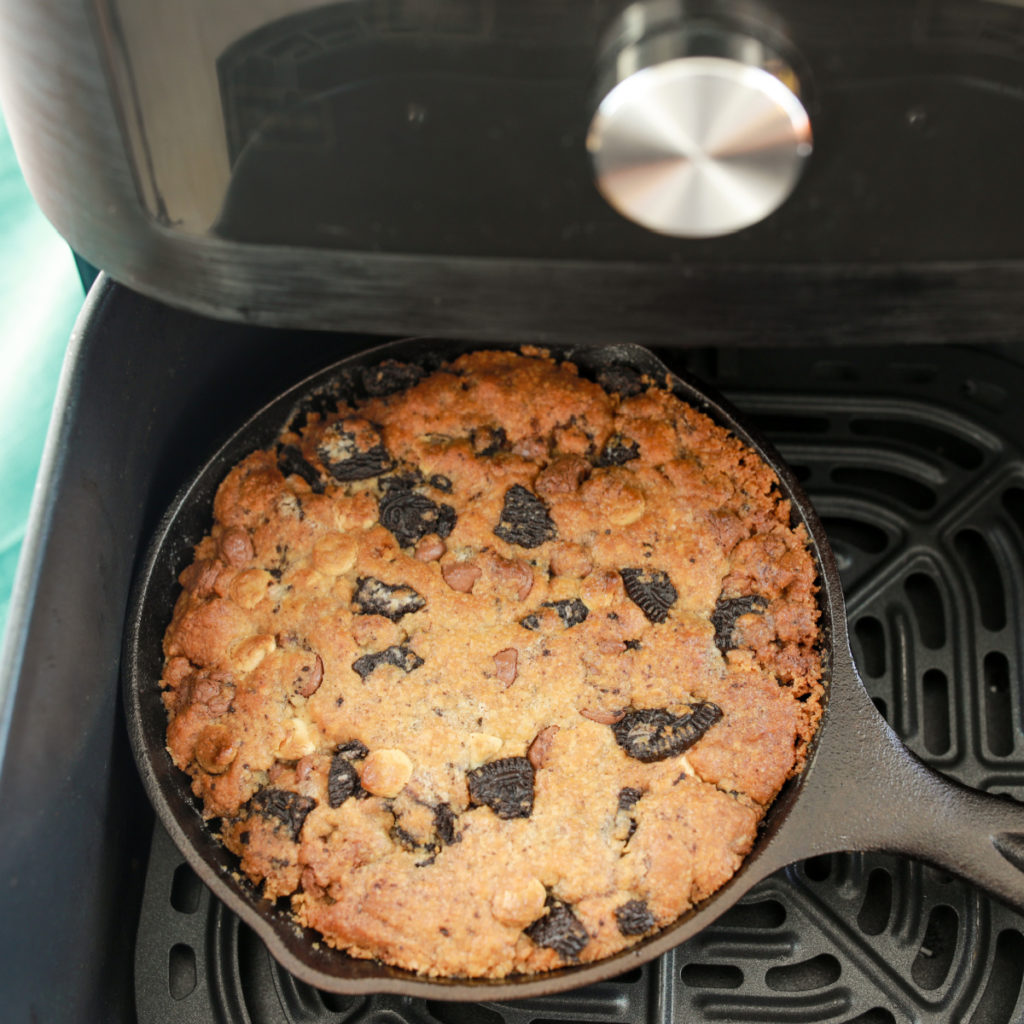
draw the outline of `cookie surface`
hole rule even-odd
[[[820,716],[823,693],[814,561],[768,466],[733,436],[653,382],[624,369],[593,382],[535,350],[465,354],[434,374],[386,363],[356,407],[308,400],[272,449],[254,452],[231,470],[217,492],[212,530],[196,549],[164,640],[168,750],[244,871],[269,899],[289,898],[298,921],[319,931],[331,946],[430,975],[497,978],[604,958],[665,926],[731,878],[754,842],[759,821],[785,780],[799,769]]]

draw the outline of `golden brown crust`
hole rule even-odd
[[[298,920],[321,931],[331,945],[424,973],[496,977],[604,957],[671,921],[730,877],[752,845],[759,820],[786,778],[799,769],[821,712],[815,569],[802,528],[794,528],[771,469],[732,436],[658,386],[622,398],[533,350],[468,354],[403,391],[327,415],[309,412],[301,429],[232,468],[216,495],[212,533],[198,545],[164,641],[168,748],[246,872],[270,899],[290,895]]]

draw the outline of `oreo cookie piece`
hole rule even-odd
[[[372,577],[365,577],[357,579],[357,588],[353,598],[358,614],[372,614],[384,616],[395,623],[405,615],[417,611],[425,606],[426,600],[411,587],[406,585],[391,585]]]
[[[249,801],[249,810],[260,815],[264,818],[282,824],[288,831],[291,841],[297,842],[306,817],[318,805],[315,799],[290,791],[267,787],[258,791]]]
[[[623,787],[618,794],[618,809],[626,811],[631,810],[641,798],[643,794],[641,790],[633,787]]]
[[[733,598],[719,598],[711,615],[711,621],[715,629],[714,643],[723,654],[734,646],[734,631],[736,622],[741,616],[752,613],[762,613],[767,607],[767,601],[757,594]]]
[[[307,425],[310,414],[316,414],[323,420],[330,414],[338,412],[338,395],[329,390],[323,390],[312,393],[301,400],[292,418],[287,427],[288,432],[299,434]]]
[[[327,785],[329,806],[336,808],[353,795],[359,799],[366,799],[372,795],[362,787],[360,777],[352,762],[364,759],[368,753],[368,748],[358,740],[352,740],[338,746],[329,768]]]
[[[294,445],[283,445],[278,448],[277,455],[277,466],[282,475],[286,477],[293,475],[299,476],[308,484],[314,493],[320,494],[324,493],[326,484],[322,475],[303,455],[300,449]]]
[[[329,770],[327,783],[328,801],[330,807],[337,808],[348,799],[359,794],[369,796],[361,786],[359,774],[349,759],[339,753],[333,757]]]
[[[521,485],[515,484],[506,491],[504,498],[504,505],[498,524],[493,531],[495,535],[509,543],[525,548],[534,548],[556,537],[557,531],[554,523],[550,518],[548,508],[537,496]]]
[[[596,466],[602,468],[613,466],[620,466],[639,457],[639,446],[637,442],[626,438],[620,434],[615,434],[610,437],[595,461]]]
[[[649,621],[656,624],[664,622],[667,617],[669,608],[676,602],[678,595],[667,573],[661,570],[632,568],[623,568],[620,573],[627,595],[643,612]]]
[[[498,817],[503,819],[526,818],[532,813],[534,794],[534,768],[526,757],[510,757],[489,762],[468,772],[466,777],[471,804],[489,806]]]
[[[490,457],[510,448],[504,428],[500,427],[483,427],[470,431],[470,442],[475,454],[480,457]]]
[[[434,833],[437,839],[442,845],[451,845],[461,841],[463,835],[455,830],[456,815],[446,801],[435,806],[433,818]]]
[[[392,487],[379,499],[379,517],[381,524],[391,531],[402,547],[414,546],[418,540],[430,533],[435,533],[442,538],[449,536],[457,521],[455,510],[450,505],[444,504],[439,505],[424,495],[403,487]]]
[[[589,941],[589,935],[583,925],[566,903],[553,896],[549,895],[546,902],[547,913],[524,929],[524,933],[536,944],[554,950],[566,960],[576,960]]]
[[[544,602],[542,606],[555,608],[563,624],[567,628],[580,624],[588,618],[589,610],[580,598],[560,600],[552,602]]]
[[[364,680],[376,669],[382,665],[392,665],[401,669],[408,674],[423,665],[423,659],[408,647],[404,645],[393,645],[380,651],[361,656],[351,666]]]
[[[677,717],[665,709],[643,709],[630,711],[618,722],[610,725],[616,740],[629,756],[646,763],[658,761],[684,753],[706,734],[723,716],[721,709],[710,701],[700,701],[692,705],[689,713]]]
[[[363,388],[369,397],[382,397],[411,388],[425,376],[425,371],[419,366],[394,360],[387,360],[375,366],[363,368],[360,375]]]
[[[362,760],[368,755],[369,751],[367,747],[361,741],[355,740],[351,740],[339,745],[336,750],[337,754],[341,755],[350,760]]]
[[[317,448],[317,455],[327,471],[336,481],[343,482],[373,478],[390,470],[395,464],[375,432],[370,432],[377,442],[367,447],[359,444],[360,439],[366,442],[368,430],[362,429],[358,432],[345,427],[347,421],[343,420],[330,425],[325,429]]]
[[[588,607],[578,598],[574,598],[542,603],[541,607],[555,609],[564,627],[568,629],[585,621],[589,613]],[[521,626],[529,630],[536,630],[540,628],[541,618],[538,613],[532,613],[518,621]]]
[[[597,381],[607,392],[619,394],[623,397],[632,397],[643,392],[646,388],[642,374],[629,366],[614,364],[601,369],[596,376]]]
[[[404,849],[410,852],[424,852],[435,856],[439,848],[435,843],[418,841],[416,837],[396,823],[389,829],[389,835],[391,839]],[[429,859],[433,861],[433,856]]]
[[[391,475],[381,477],[378,482],[381,491],[385,492],[395,488],[410,490],[424,482],[422,472],[416,467],[403,467],[402,470]]]
[[[620,933],[626,936],[642,935],[655,927],[656,922],[646,902],[634,899],[629,901],[614,910],[617,925]]]

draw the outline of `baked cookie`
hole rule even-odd
[[[592,381],[536,349],[468,353],[433,373],[393,363],[367,376],[365,400],[340,406],[322,397],[305,403],[273,448],[254,452],[229,472],[215,496],[213,529],[197,546],[164,641],[168,749],[249,878],[271,899],[288,898],[297,920],[345,951],[430,975],[498,978],[606,957],[669,924],[731,877],[753,844],[759,822],[785,780],[799,770],[822,711],[815,562],[769,467],[740,441],[658,383],[621,368]]]

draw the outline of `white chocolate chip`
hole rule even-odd
[[[479,732],[474,732],[469,735],[467,743],[467,751],[470,767],[476,767],[491,759],[500,749],[503,743],[501,738],[490,734]]]
[[[644,495],[636,488],[624,487],[613,507],[609,509],[607,517],[611,524],[618,527],[624,527],[630,525],[640,519],[644,514],[646,505]]]
[[[306,721],[300,718],[291,718],[285,725],[286,734],[284,740],[277,751],[278,757],[284,760],[297,760],[316,751],[316,744],[311,736],[309,727]]]
[[[317,570],[327,575],[340,575],[348,571],[356,561],[357,545],[355,538],[350,534],[332,532],[319,539],[313,547],[313,562]]]
[[[276,642],[273,636],[268,634],[261,634],[246,639],[237,645],[233,653],[233,660],[236,667],[243,672],[252,672],[276,646]]]
[[[242,572],[233,580],[230,586],[230,595],[233,601],[241,607],[251,611],[267,596],[268,588],[273,579],[268,572],[262,569],[254,568]]]
[[[532,877],[521,884],[499,890],[491,900],[492,915],[502,924],[521,929],[538,919],[543,914],[546,900],[546,889],[539,879]]]
[[[376,795],[388,798],[397,796],[412,776],[413,766],[411,759],[400,749],[379,749],[369,753],[362,765],[360,775],[363,788]]]

